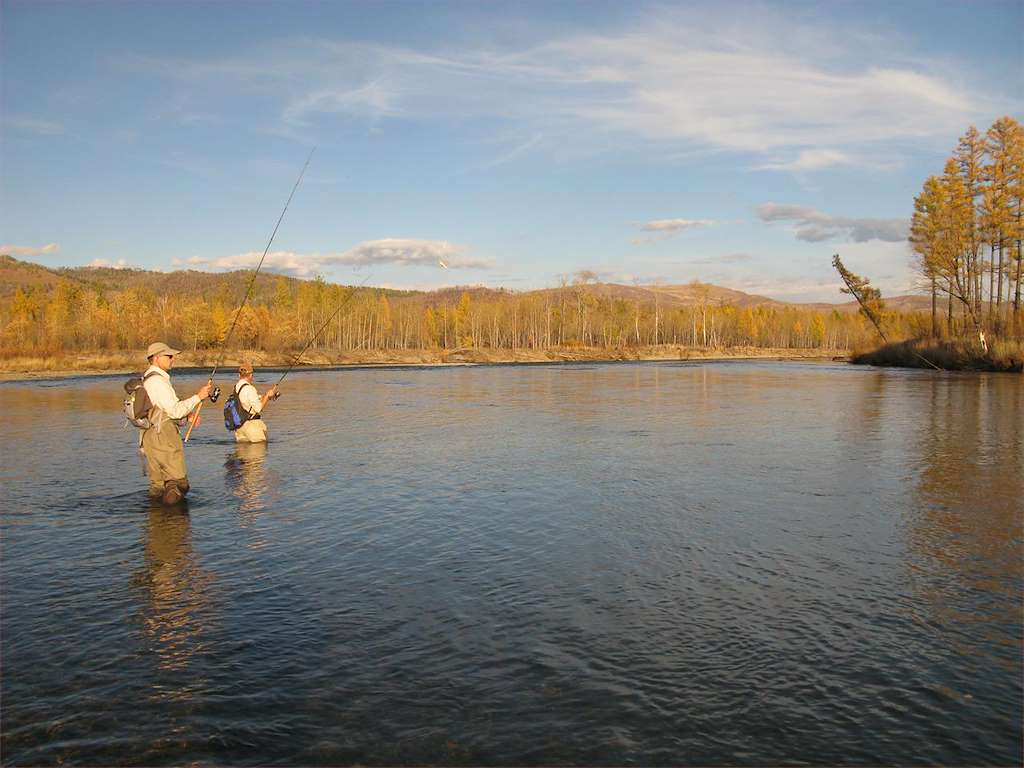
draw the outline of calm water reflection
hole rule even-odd
[[[205,599],[204,578],[193,555],[189,514],[181,510],[168,511],[161,508],[152,508],[147,513],[143,567],[136,580],[145,592],[145,600],[141,607],[141,618],[154,658],[160,668],[171,670],[186,668],[197,646],[201,644],[203,628],[197,614]]]
[[[1015,375],[967,375],[779,363],[671,364],[325,371],[295,374],[269,412],[271,445],[238,445],[210,418],[187,445],[193,491],[186,511],[151,506],[129,433],[118,422],[121,377],[4,384],[2,560],[2,751],[4,764],[606,764],[1020,764],[1022,760],[1022,588],[1024,584],[1024,384]],[[175,372],[183,392],[206,374]]]

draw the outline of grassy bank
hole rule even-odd
[[[571,347],[542,350],[500,350],[471,348],[448,350],[435,349],[329,352],[306,352],[299,362],[299,366],[490,364],[505,363],[542,363],[584,361],[760,359],[828,359],[847,354],[840,350],[766,348],[751,347],[711,348],[661,345],[635,348],[597,348]],[[137,354],[94,352],[37,357],[27,356],[0,359],[0,378],[6,380],[140,371],[146,366],[142,351]],[[286,367],[294,361],[290,354],[240,350],[226,354],[221,363],[221,369],[230,372],[244,361],[259,367]],[[184,367],[213,367],[219,355],[215,350],[183,353],[175,364]]]
[[[990,342],[988,354],[983,353],[976,339],[961,340],[914,339],[885,345],[871,351],[854,353],[850,361],[857,364],[919,368],[939,368],[945,370],[1021,372],[1024,367],[1024,342],[1017,340],[1007,340],[997,339]]]

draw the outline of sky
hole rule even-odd
[[[544,2],[64,2],[4,0],[0,4],[0,251],[48,266],[92,265],[218,271],[256,266],[307,157],[309,162],[262,269],[306,278],[413,289],[472,284],[521,290],[554,286],[585,271],[607,282],[644,285],[707,282],[788,301],[843,301],[831,254],[891,296],[913,292],[917,283],[906,238],[914,197],[972,123],[983,131],[1002,114],[1024,120],[1024,1],[694,3]]]

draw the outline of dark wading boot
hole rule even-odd
[[[165,482],[162,498],[163,505],[173,505],[182,501],[190,486],[186,478],[180,480],[169,480]]]

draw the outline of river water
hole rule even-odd
[[[133,440],[119,418],[122,376],[5,383],[2,394],[2,760],[5,765],[223,764],[232,765],[389,764],[1022,764],[1022,588],[1024,584],[1024,384],[1020,376],[868,369],[837,364],[733,362],[375,369],[291,373],[268,415],[271,444],[237,448],[213,405],[186,448],[192,486],[187,512],[150,506]],[[196,390],[206,372],[177,371],[173,379],[181,395]],[[260,389],[278,377],[258,371]]]

